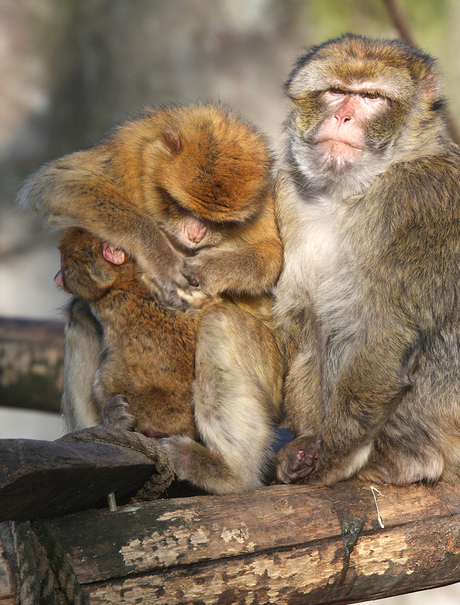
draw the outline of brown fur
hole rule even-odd
[[[45,165],[27,180],[20,191],[20,201],[53,227],[83,227],[104,241],[109,241],[135,258],[146,275],[156,282],[166,303],[180,306],[177,290],[193,291],[187,278],[200,285],[200,290],[210,295],[222,293],[260,295],[275,283],[280,270],[282,254],[274,213],[270,172],[272,160],[264,140],[256,130],[230,111],[213,104],[179,106],[147,111],[139,118],[126,122],[102,143],[89,150],[77,152]],[[201,227],[204,231],[199,241],[190,240],[190,234]]]
[[[107,261],[102,254],[102,241],[82,229],[74,228],[66,231],[60,241],[62,275],[66,285],[72,293],[88,301],[92,311],[102,328],[102,360],[96,373],[93,388],[93,397],[105,424],[127,429],[134,428],[150,436],[162,436],[177,434],[197,438],[191,394],[191,388],[194,377],[194,357],[198,315],[195,311],[185,313],[164,307],[151,296],[151,289],[146,286],[135,262],[128,257],[122,265],[115,265]]]
[[[354,475],[373,481],[400,484],[460,476],[460,231],[460,152],[448,139],[440,87],[433,59],[399,41],[376,41],[349,35],[308,50],[299,60],[285,87],[294,104],[287,123],[288,151],[277,178],[276,197],[281,234],[284,245],[284,266],[276,291],[276,317],[286,340],[289,357],[285,388],[285,416],[297,438],[277,455],[278,478],[287,483],[303,477],[315,484],[331,484]],[[353,149],[344,141],[348,138],[358,142]]]
[[[213,103],[154,109],[122,125],[100,145],[51,162],[29,177],[20,193],[20,200],[52,226],[84,228],[103,241],[126,251],[138,264],[151,293],[165,309],[201,308],[195,353],[195,377],[191,389],[196,429],[206,447],[183,434],[161,440],[173,457],[178,476],[216,493],[240,491],[261,485],[272,443],[281,400],[283,365],[277,335],[271,324],[271,291],[281,270],[282,250],[275,218],[271,174],[271,156],[263,137],[237,115]],[[90,397],[94,375],[99,365],[97,355],[101,342],[101,327],[81,300],[73,299],[69,306],[64,371],[63,412],[72,430],[98,422],[98,412]],[[124,416],[123,403],[116,399],[110,409]],[[213,297],[217,303],[208,307],[207,298]],[[154,327],[162,331],[163,321]]]

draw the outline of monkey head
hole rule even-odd
[[[138,128],[151,133],[152,141],[143,147],[143,167],[142,183],[144,203],[155,217],[160,227],[181,246],[193,250],[217,245],[223,239],[219,232],[219,226],[245,222],[262,212],[271,183],[272,158],[264,137],[251,125],[232,112],[217,104],[198,104],[194,105],[172,106],[145,113],[141,119],[127,124],[119,130],[118,138],[123,141],[135,139]]]
[[[438,82],[433,59],[400,40],[373,40],[349,34],[309,49],[298,60],[285,86],[285,90],[295,104],[286,126],[291,132],[291,155],[297,163],[299,169],[311,179],[315,172],[324,183],[324,177],[338,181],[349,178],[352,182],[351,193],[358,193],[371,183],[375,176],[383,172],[391,162],[410,158],[411,150],[418,153],[425,143],[433,146],[431,133],[445,118],[443,109],[444,105]]]
[[[57,274],[55,278],[56,283],[66,291],[90,301],[98,300],[108,289],[112,287],[120,272],[121,265],[129,260],[123,251],[103,242],[84,229],[78,228],[70,228],[64,232],[59,244],[59,249],[61,253],[61,269]]]

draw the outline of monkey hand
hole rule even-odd
[[[310,437],[301,436],[292,441],[279,451],[274,460],[278,482],[285,483],[293,483],[307,476],[314,470],[319,453],[320,444],[320,440],[314,440]]]
[[[210,296],[206,294],[199,289],[195,288],[190,292],[186,292],[178,288],[177,291],[179,297],[184,304],[184,309],[193,307],[194,308],[201,308],[205,306],[212,300]]]
[[[143,257],[138,257],[137,259],[142,271],[144,281],[148,284],[152,291],[152,295],[160,298],[162,304],[166,306],[181,310],[187,309],[190,305],[186,299],[187,295],[192,295],[196,281],[192,280],[186,273],[184,259],[173,250],[165,248],[161,257],[148,259]]]
[[[105,403],[101,413],[104,426],[109,426],[115,428],[120,428],[128,430],[134,429],[137,424],[137,420],[129,411],[129,405],[125,397],[119,393],[110,397]]]
[[[194,256],[185,259],[183,273],[191,286],[206,295],[211,296],[217,294],[222,291],[222,277],[219,277],[222,273],[230,278],[229,271],[222,271],[221,266],[223,262],[221,251],[207,250],[203,250]]]

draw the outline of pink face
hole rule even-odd
[[[321,125],[317,133],[315,142],[319,150],[323,152],[326,157],[334,158],[339,164],[356,160],[364,150],[365,146],[364,136],[367,123],[390,106],[388,99],[381,94],[364,85],[354,87],[350,90],[345,88],[331,88],[321,93],[320,99],[329,108],[328,116]]]
[[[190,215],[183,220],[180,231],[180,241],[187,247],[193,249],[198,247],[204,243],[208,231],[208,227],[206,222]]]

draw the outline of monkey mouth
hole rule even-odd
[[[342,140],[334,139],[321,139],[316,143],[324,160],[328,165],[341,166],[348,166],[353,163],[360,157],[364,150],[363,148],[354,143]]]
[[[341,139],[328,138],[318,140],[316,144],[324,148],[329,151],[339,153],[343,150],[355,150],[352,153],[364,151],[364,148],[352,142]]]
[[[55,283],[60,287],[66,292],[70,294],[73,294],[71,290],[67,287],[62,270],[59,270],[54,279]]]

